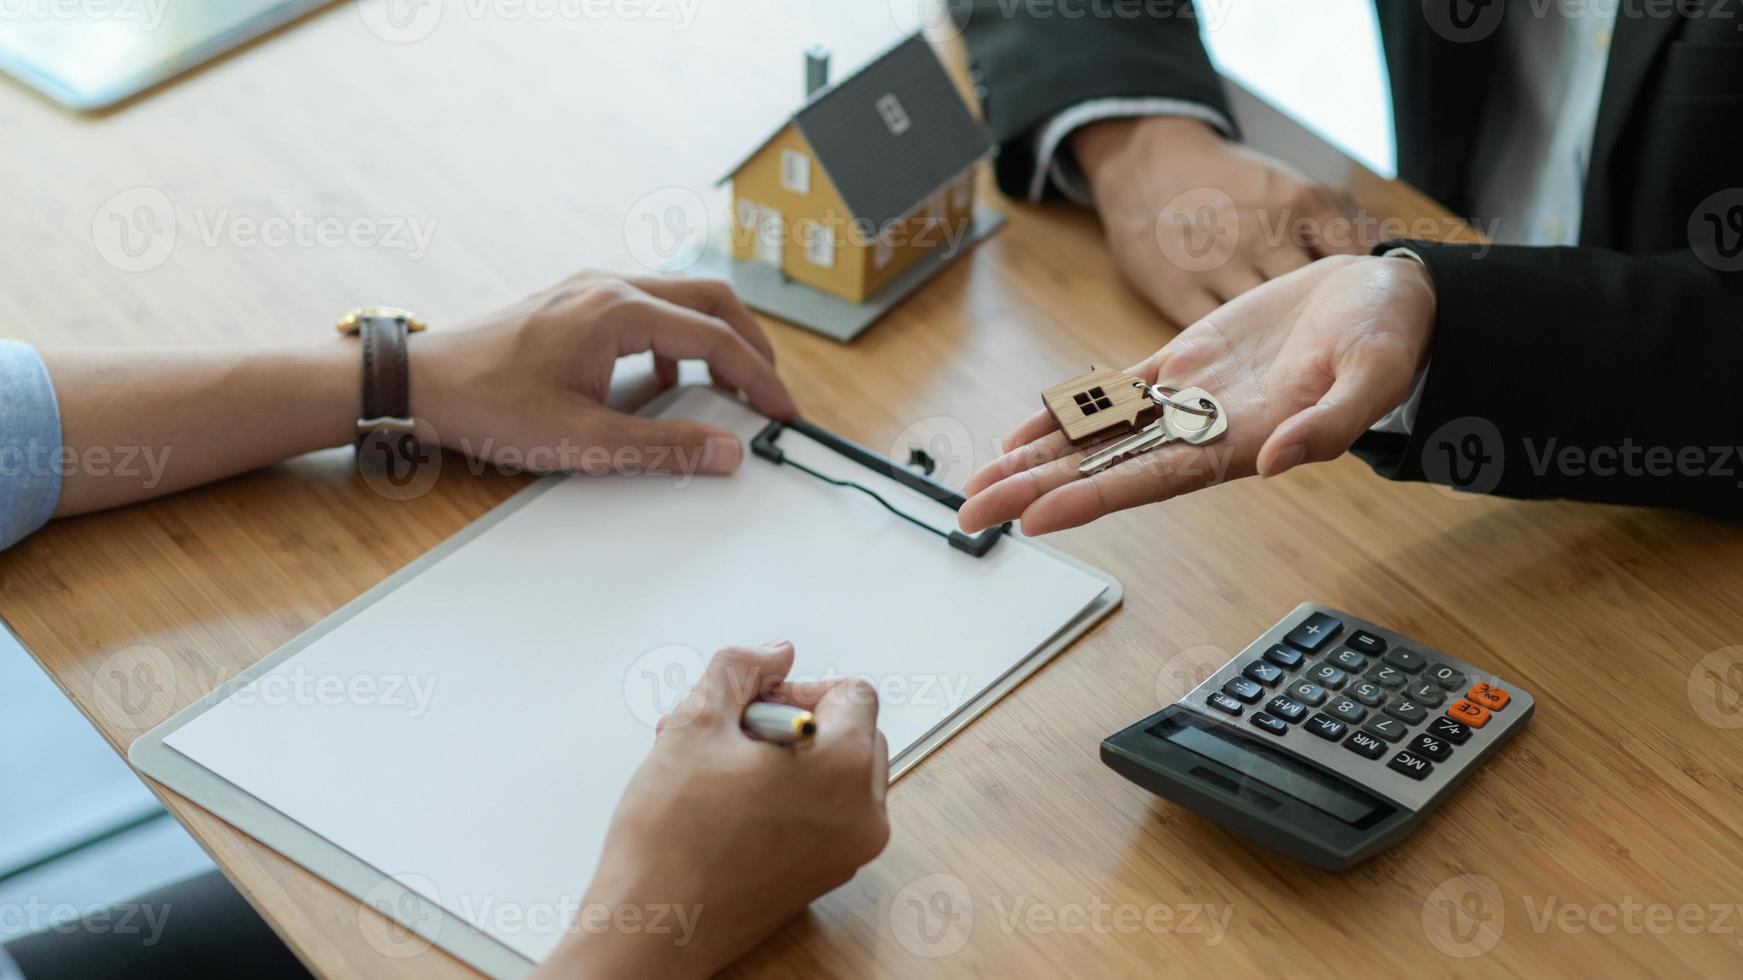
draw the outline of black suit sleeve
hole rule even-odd
[[[1089,0],[1045,5],[996,0],[952,0],[953,15],[962,31],[986,119],[999,150],[994,168],[1002,190],[1014,197],[1026,197],[1036,166],[1034,139],[1038,129],[1055,115],[1084,101],[1107,97],[1167,97],[1199,103],[1232,118],[1221,82],[1201,41],[1196,11],[1190,0],[1165,0],[1139,5],[1110,0]]]
[[[1635,256],[1601,249],[1454,245],[1399,241],[1422,256],[1432,273],[1438,296],[1436,329],[1420,409],[1409,436],[1366,433],[1354,450],[1384,476],[1404,480],[1425,480],[1514,497],[1554,497],[1668,507],[1743,518],[1743,413],[1743,273],[1715,271],[1690,251]]]

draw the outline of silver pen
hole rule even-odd
[[[758,701],[747,705],[741,720],[741,728],[753,738],[779,745],[804,747],[810,745],[816,734],[817,726],[813,712],[788,705]]]

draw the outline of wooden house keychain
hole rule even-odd
[[[1150,384],[1126,372],[1102,369],[1074,378],[1042,392],[1043,402],[1062,431],[1075,445],[1087,445],[1107,437],[1125,434],[1113,443],[1084,457],[1078,471],[1087,475],[1176,440],[1202,446],[1226,433],[1229,424],[1221,403],[1203,388],[1176,389]],[[1147,415],[1159,411],[1153,421],[1138,427]]]

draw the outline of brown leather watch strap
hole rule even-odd
[[[362,316],[358,322],[363,355],[363,420],[404,419],[410,417],[410,385],[407,323],[399,317]]]

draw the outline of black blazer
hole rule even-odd
[[[1431,365],[1412,436],[1365,435],[1355,450],[1384,475],[1523,497],[1572,497],[1743,516],[1743,332],[1743,12],[1733,0],[1620,3],[1595,133],[1578,248],[1480,247],[1406,241],[1429,263],[1440,296]],[[1053,115],[1090,98],[1164,95],[1230,111],[1200,38],[1189,0],[1123,6],[1108,0],[1083,0],[1079,7],[1127,15],[1062,17],[1056,7],[997,0],[961,0],[955,5],[988,121],[1000,148],[995,170],[1006,193],[1022,196],[1035,170],[1034,134]],[[1498,49],[1501,0],[1379,0],[1377,6],[1395,106],[1399,177],[1469,216],[1471,155],[1484,114],[1510,108],[1484,105]]]

